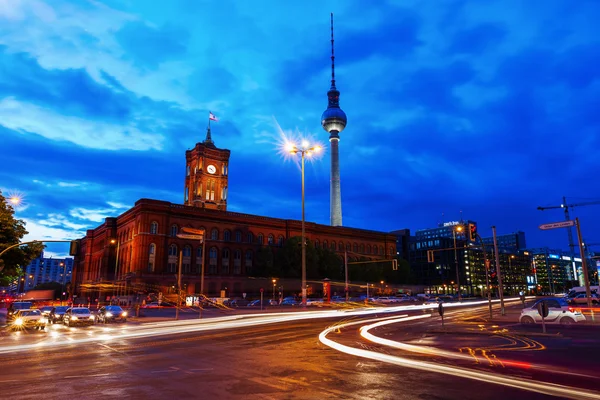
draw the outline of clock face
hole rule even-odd
[[[214,174],[216,171],[216,167],[213,165],[208,165],[207,168],[207,172],[211,174]]]

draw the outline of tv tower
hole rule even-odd
[[[331,226],[342,226],[341,196],[340,179],[339,154],[339,133],[345,128],[347,120],[346,115],[339,105],[339,92],[336,87],[335,83],[334,54],[333,15],[331,12],[331,87],[327,93],[328,99],[328,107],[323,113],[321,119],[321,123],[325,131],[329,133],[329,138],[331,154],[330,193],[330,222]]]

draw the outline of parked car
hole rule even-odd
[[[234,299],[229,302],[229,306],[232,307],[243,307],[247,306],[250,302],[251,301],[241,298],[243,299]]]
[[[159,308],[160,306],[158,302],[149,302],[151,303],[146,303],[146,304],[141,307],[143,308]]]
[[[299,301],[292,297],[287,297],[282,300],[281,305],[290,305],[295,306],[301,304],[301,301]]]
[[[579,293],[568,301],[573,304],[578,304],[587,305],[588,299],[586,293]],[[600,299],[598,295],[592,293],[591,296],[591,304],[596,305],[600,303]]]
[[[70,307],[66,306],[56,306],[58,307],[53,307],[50,311],[47,318],[48,318],[48,322],[51,324],[60,323],[64,322],[63,318],[65,313]]]
[[[96,321],[99,323],[117,322],[116,321],[126,322],[128,313],[119,306],[113,305],[104,306],[99,309],[96,316]]]
[[[63,318],[65,326],[82,325],[90,325],[94,324],[95,320],[95,316],[91,313],[89,309],[85,307],[77,307],[75,308],[69,308],[65,313]]]
[[[18,311],[14,314],[14,318],[12,322],[12,326],[16,328],[27,328],[31,327],[39,329],[44,329],[46,323],[46,319],[42,316],[42,312],[37,309],[23,309]]]
[[[522,310],[519,320],[521,324],[529,324],[540,323],[542,322],[542,318],[538,311],[538,305],[543,302],[548,306],[548,315],[543,321],[548,324],[555,324],[568,325],[586,320],[585,316],[580,311],[570,307],[566,300],[563,298],[545,298],[537,301],[530,307],[528,307]]]
[[[255,300],[254,300],[249,303],[248,303],[247,307],[252,307],[256,308],[256,307],[260,308],[261,306],[261,300],[259,299]],[[265,307],[269,305],[272,300],[267,299],[263,299],[263,304],[262,302],[263,307]]]
[[[32,303],[30,302],[12,302],[9,306],[7,310],[7,323],[11,323],[14,319],[15,318],[15,314],[20,310],[22,310],[31,309]]]

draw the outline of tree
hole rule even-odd
[[[0,257],[0,286],[4,286],[17,279],[22,275],[25,267],[34,259],[40,255],[44,248],[43,243],[37,243],[24,246],[16,247],[9,250]],[[6,200],[0,190],[0,252],[1,252],[12,245],[20,243],[23,237],[28,233],[25,227],[25,222],[14,218],[14,209]]]

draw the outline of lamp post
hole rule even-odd
[[[273,287],[273,302],[275,299],[275,293],[276,283],[276,279],[272,279]]]
[[[460,302],[461,301],[461,297],[460,282],[458,265],[457,252],[456,236],[456,232],[462,232],[463,228],[462,225],[458,225],[453,229],[454,249],[455,266],[456,272],[456,280],[458,296],[458,301]]]
[[[115,267],[114,280],[113,289],[114,287],[113,295],[114,297],[117,293],[116,289],[118,272],[119,260],[119,255],[120,243],[118,239],[111,239],[110,242],[112,245],[116,244],[116,254]]]
[[[301,154],[301,167],[302,205],[301,236],[301,266],[302,280],[301,284],[302,292],[302,306],[306,307],[307,298],[306,281],[306,250],[305,227],[305,156],[309,157],[313,154],[321,152],[321,147],[317,145],[311,146],[307,140],[303,140],[300,147],[298,147],[293,143],[286,143],[286,150],[291,154]]]

